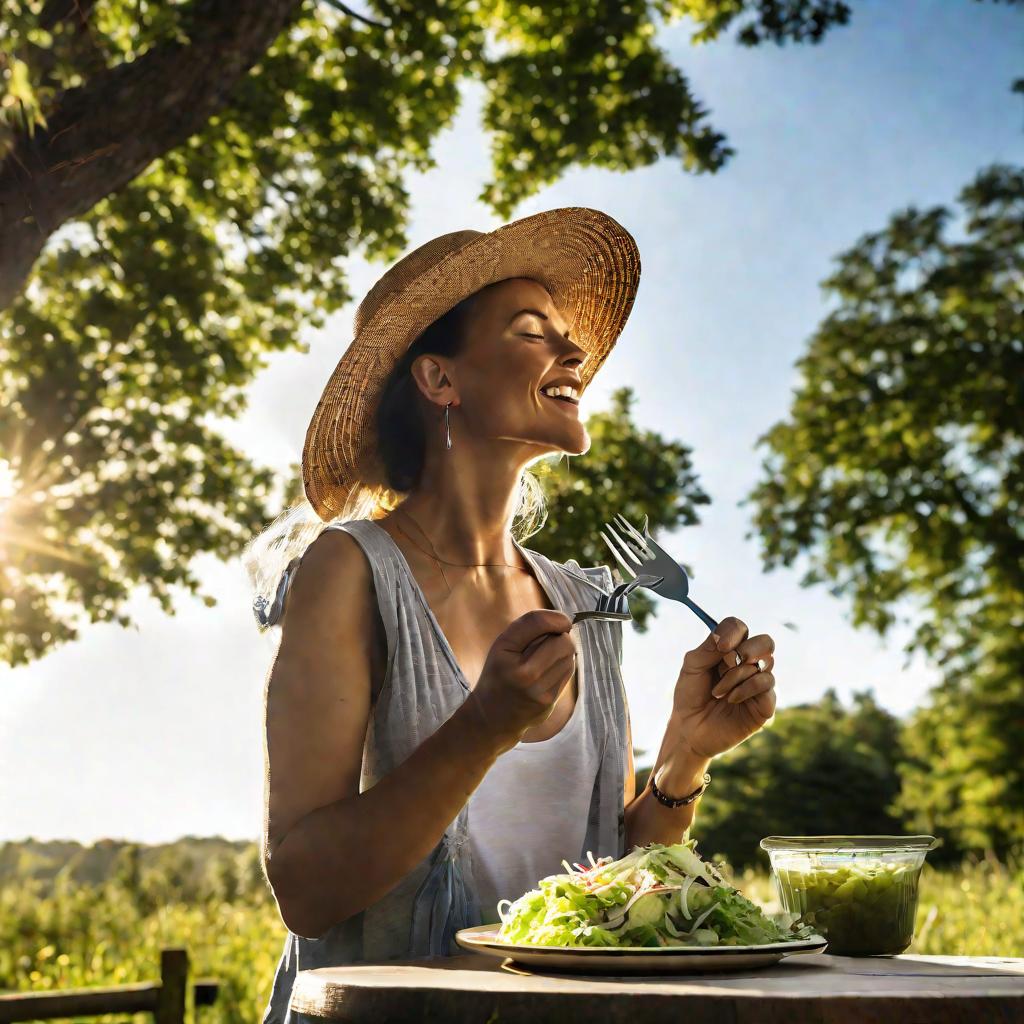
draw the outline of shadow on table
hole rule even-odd
[[[507,959],[501,965],[502,971],[521,977],[553,977],[569,979],[585,979],[589,982],[614,984],[646,982],[735,980],[752,980],[786,977],[790,978],[835,975],[864,977],[961,978],[1024,977],[1024,968],[1021,961],[1007,958],[963,958],[963,963],[956,963],[957,958],[943,958],[942,962],[914,955],[866,957],[841,957],[824,953],[791,957],[762,968],[719,969],[703,971],[615,974],[609,973],[544,970],[524,966]]]

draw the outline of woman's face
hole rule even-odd
[[[555,452],[583,454],[591,443],[579,414],[580,367],[588,355],[569,334],[568,323],[544,287],[533,280],[517,277],[491,285],[476,295],[464,326],[465,336],[460,354],[448,361],[450,379],[458,395],[454,401],[464,430],[472,437],[520,442],[531,447],[531,456]]]

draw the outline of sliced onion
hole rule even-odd
[[[684,935],[685,933],[677,929],[672,919],[670,914],[666,914],[663,923],[667,931],[674,937],[678,938]]]
[[[679,887],[673,886],[660,886],[638,890],[621,909],[618,916],[605,922],[603,927],[608,928],[614,928],[619,926],[628,914],[628,911],[637,900],[646,895],[674,891]]]
[[[690,930],[687,934],[691,936],[698,930],[705,919],[710,915],[717,905],[716,903],[712,903],[710,907],[699,916]]]
[[[687,920],[691,920],[692,916],[688,907],[688,891],[697,876],[689,876],[686,882],[682,887],[680,894],[680,908],[683,915]]]

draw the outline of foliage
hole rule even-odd
[[[817,704],[786,707],[769,725],[737,748],[715,759],[713,787],[703,800],[691,830],[705,856],[723,856],[733,865],[745,866],[760,858],[759,841],[767,835],[892,834],[901,830],[901,823],[889,808],[898,792],[901,722],[878,705],[870,692],[855,694],[851,708],[845,708],[831,689]]]
[[[652,531],[698,523],[697,507],[711,500],[700,487],[691,462],[691,449],[680,442],[670,441],[653,431],[639,429],[631,417],[635,399],[629,387],[614,391],[609,409],[591,414],[586,423],[593,445],[586,455],[536,465],[535,469],[547,496],[548,516],[545,528],[529,540],[530,546],[561,562],[573,557],[583,565],[615,563],[599,534],[605,524],[618,512],[639,526],[648,515]],[[634,628],[643,632],[655,605],[646,595],[638,593],[629,597]]]
[[[903,598],[919,598],[928,615],[913,641],[935,657],[970,659],[976,649],[978,613],[1007,630],[1024,626],[1024,539],[1020,510],[1024,494],[1024,313],[1019,289],[1024,272],[1024,168],[993,167],[961,192],[967,238],[955,242],[944,235],[953,212],[943,207],[898,213],[884,231],[866,236],[839,258],[839,268],[824,284],[841,302],[822,324],[799,363],[802,379],[787,421],[775,425],[761,440],[768,450],[763,479],[752,495],[769,568],[807,554],[812,566],[804,582],[832,581],[834,593],[852,597],[856,624],[866,623],[883,633],[896,619],[895,605]]]
[[[991,955],[998,950],[1001,956],[1024,957],[1024,935],[1020,926],[1024,919],[1024,860],[1019,852],[1001,862],[994,857],[966,859],[958,869],[935,870],[926,863],[922,876],[915,940],[909,952],[931,955]]]
[[[192,902],[212,897],[231,899],[230,894],[256,896],[266,888],[257,845],[245,840],[230,841],[219,837],[186,836],[168,844],[142,845],[124,840],[103,839],[89,845],[63,840],[42,841],[28,839],[0,844],[0,884],[29,883],[37,886],[41,893],[50,894],[61,884],[97,886],[118,880],[135,893],[142,893],[155,906],[170,899]]]
[[[851,11],[850,6],[840,0],[759,0],[751,3],[738,2],[724,3],[719,0],[680,0],[674,6],[694,19],[701,27],[693,38],[698,42],[716,39],[725,29],[736,26],[736,41],[751,47],[766,41],[771,41],[781,44],[788,40],[819,42],[833,24],[844,25],[848,23]]]
[[[93,886],[64,881],[51,896],[43,896],[30,885],[8,885],[0,889],[0,929],[6,940],[0,947],[0,989],[42,991],[158,980],[161,948],[180,946],[188,950],[192,977],[213,977],[220,982],[217,1004],[198,1015],[205,1024],[244,1024],[259,1019],[266,1004],[286,932],[270,894],[228,901],[209,896],[192,902],[173,896],[152,908],[141,895],[117,881]],[[113,1024],[124,1016],[110,1015],[93,1018],[101,1024]]]
[[[981,172],[960,194],[962,238],[948,236],[955,212],[945,207],[902,210],[882,231],[866,235],[838,259],[838,268],[825,283],[839,305],[820,325],[799,365],[802,376],[787,420],[775,425],[760,441],[767,449],[763,478],[751,495],[768,568],[808,559],[804,584],[827,582],[834,594],[851,598],[855,622],[886,633],[902,612],[917,625],[908,649],[920,649],[943,666],[946,680],[911,731],[916,768],[908,774],[901,806],[967,845],[994,845],[998,850],[1024,837],[1024,791],[1018,760],[1024,725],[1024,670],[1019,640],[1024,623],[1024,338],[1024,168],[996,165]]]
[[[950,844],[961,849],[993,850],[1002,854],[1020,844],[1024,832],[1024,652],[1018,633],[991,633],[981,626],[976,640],[981,653],[970,673],[953,673],[934,690],[926,704],[914,713],[904,736],[908,761],[901,769],[902,790],[896,807],[913,828],[945,837]]]
[[[0,660],[22,665],[76,636],[83,621],[131,622],[123,606],[135,586],[146,585],[166,612],[173,613],[172,585],[200,593],[192,556],[208,551],[230,558],[276,513],[273,475],[220,436],[216,423],[245,409],[245,390],[271,354],[305,347],[301,334],[350,301],[344,265],[350,255],[390,261],[403,250],[409,210],[405,174],[434,166],[431,143],[458,111],[461,82],[481,85],[494,168],[481,196],[502,217],[573,165],[629,170],[670,155],[690,172],[715,172],[733,152],[655,40],[657,23],[686,15],[719,31],[740,9],[780,42],[771,5],[728,2],[600,4],[587,0],[529,7],[493,0],[446,4],[389,0],[358,16],[341,4],[276,0],[191,0],[181,3],[117,0],[11,0],[0,26],[0,292],[16,297],[0,328]]]

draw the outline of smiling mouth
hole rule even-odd
[[[568,386],[562,386],[545,389],[541,389],[540,393],[545,397],[555,401],[574,406],[578,406],[579,402],[578,393],[575,388]]]

